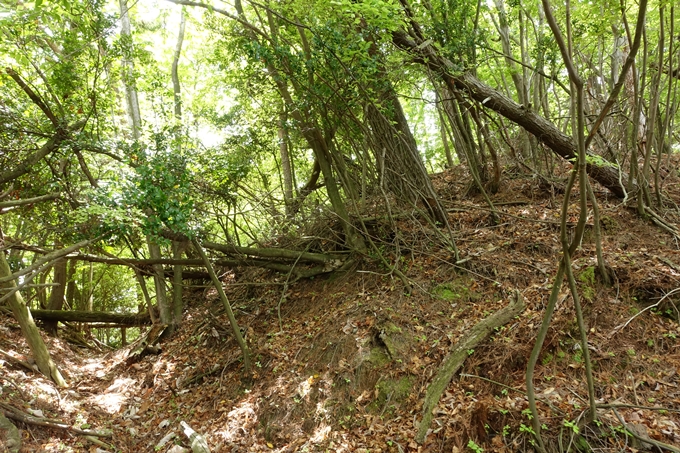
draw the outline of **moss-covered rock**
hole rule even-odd
[[[407,357],[413,341],[410,336],[404,333],[402,329],[389,320],[380,325],[378,336],[392,360],[403,360]]]

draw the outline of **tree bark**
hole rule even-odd
[[[59,370],[52,360],[48,350],[19,291],[14,291],[9,298],[9,304],[15,318],[19,323],[24,337],[32,352],[33,356],[40,371],[46,376],[53,380],[57,386],[64,387],[67,385]],[[0,252],[0,277],[8,277],[12,275],[11,271],[5,257],[4,252]],[[0,283],[0,288],[5,289],[14,290],[16,287],[14,280],[6,281]]]
[[[151,320],[148,313],[138,314],[124,314],[104,312],[75,310],[44,310],[32,309],[30,311],[33,318],[47,322],[69,322],[92,323],[103,323],[114,324],[122,326],[138,326],[151,324]]]
[[[141,137],[141,116],[134,74],[134,65],[130,55],[123,55],[123,79],[126,93],[126,97],[129,117],[133,138],[138,141]],[[119,4],[121,16],[121,35],[132,43],[131,24],[127,0],[119,0]]]
[[[413,204],[418,200],[422,201],[433,219],[442,225],[448,226],[448,219],[445,211],[441,206],[418,151],[415,139],[412,134],[400,102],[390,82],[384,80],[382,84],[390,84],[380,94],[383,110],[373,103],[369,103],[366,112],[366,117],[371,128],[375,157],[381,177],[389,191]]]
[[[61,258],[54,264],[54,272],[53,283],[57,286],[53,286],[47,304],[47,310],[62,310],[66,290],[67,276],[67,268],[68,260],[65,258]],[[54,337],[58,336],[57,329],[58,322],[50,320],[44,323],[44,327],[48,334]]]
[[[22,440],[20,432],[13,423],[9,421],[1,411],[0,413],[0,432],[4,433],[0,437],[0,445],[3,445],[9,453],[19,453],[22,445]]]
[[[393,42],[399,47],[411,53],[417,61],[441,76],[444,82],[452,90],[461,90],[476,101],[526,129],[555,153],[565,159],[571,161],[577,157],[577,147],[572,138],[562,132],[552,123],[538,114],[532,109],[518,104],[496,90],[485,84],[469,73],[455,74],[451,63],[443,57],[439,53],[428,41],[417,42],[403,31],[397,31],[393,33]],[[589,175],[619,198],[623,198],[629,190],[622,183],[627,179],[626,175],[613,164],[607,162],[601,163],[595,163],[603,160],[599,158],[588,163],[587,170]]]
[[[289,217],[293,216],[295,212],[293,209],[293,177],[291,161],[288,146],[288,135],[286,127],[286,115],[285,110],[282,106],[279,116],[277,129],[280,159],[281,161],[281,170],[283,178],[283,191],[286,214]]]
[[[509,305],[481,321],[477,324],[458,341],[441,364],[435,376],[427,389],[422,411],[423,415],[415,440],[420,444],[424,443],[433,415],[433,411],[436,407],[441,396],[457,371],[469,355],[469,351],[494,332],[494,329],[507,323],[524,310],[525,306],[520,292],[516,290]]]
[[[182,7],[181,12],[179,32],[178,34],[175,51],[173,55],[173,60],[171,70],[171,76],[173,85],[174,103],[174,111],[176,119],[180,120],[182,116],[181,91],[180,80],[179,81],[178,69],[179,59],[181,55],[181,51],[184,38],[186,22],[186,15],[184,7]]]

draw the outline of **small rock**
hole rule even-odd
[[[181,446],[177,445],[174,445],[173,447],[169,449],[167,453],[188,453],[190,450]]]

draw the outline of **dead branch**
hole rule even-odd
[[[49,420],[45,418],[33,416],[13,407],[6,403],[0,402],[0,410],[7,418],[27,424],[55,429],[62,430],[85,436],[106,437],[112,437],[112,431],[103,431],[85,430],[73,427],[65,422],[54,420]]]

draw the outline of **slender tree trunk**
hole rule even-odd
[[[55,263],[54,268],[53,286],[46,306],[48,310],[60,310],[63,308],[67,279],[67,270],[68,260],[65,258],[61,258]],[[57,328],[58,322],[54,321],[49,321],[44,323],[44,327],[48,334],[55,337],[58,336]]]
[[[124,81],[125,85],[127,102],[133,136],[135,140],[141,139],[141,116],[133,70],[134,68],[132,60],[129,56],[124,56],[123,64],[124,68]],[[156,293],[156,299],[159,309],[161,322],[165,324],[170,324],[172,320],[172,310],[168,303],[163,269],[162,265],[154,265],[154,282]],[[128,13],[127,0],[119,0],[121,15],[121,35],[132,41],[130,17]],[[162,256],[160,246],[147,236],[147,242],[149,253],[151,259],[160,259]],[[178,47],[181,51],[181,42],[178,42]],[[177,112],[177,107],[182,104],[176,104],[175,114]],[[179,89],[179,82],[176,88]],[[181,115],[181,108],[179,112]]]
[[[156,293],[156,300],[160,315],[160,322],[164,324],[171,324],[173,316],[172,308],[168,302],[163,265],[161,264],[152,265],[154,285]],[[149,251],[149,255],[151,259],[161,259],[162,255],[161,250],[159,245],[148,238],[147,243]]]
[[[125,87],[129,118],[131,125],[133,138],[138,141],[141,137],[141,117],[134,73],[134,66],[130,55],[126,53],[123,57],[123,79]],[[121,16],[121,35],[132,43],[131,24],[127,2],[127,0],[119,0],[119,4]]]
[[[174,103],[174,110],[176,120],[181,120],[182,114],[181,89],[178,71],[178,66],[182,48],[185,33],[186,19],[186,15],[184,7],[182,7],[181,12],[179,31],[175,48],[171,70],[171,76],[173,85]]]
[[[443,107],[441,98],[439,90],[435,89],[435,102],[437,110],[439,121],[439,129],[446,158],[447,162],[447,166],[450,168],[454,166],[454,163],[450,147],[449,145],[448,132],[442,111]],[[458,159],[462,162],[460,158]]]
[[[76,306],[76,299],[77,287],[75,278],[76,274],[77,266],[77,260],[70,259],[69,262],[67,274],[67,279],[65,299],[66,304],[72,309]]]
[[[293,174],[288,146],[287,122],[287,118],[284,107],[282,107],[279,113],[278,125],[277,127],[279,151],[281,164],[281,169],[283,177],[283,191],[285,207],[287,216],[290,217],[294,214],[293,207]]]
[[[173,266],[173,297],[172,310],[173,314],[172,319],[173,330],[177,329],[181,323],[182,319],[182,312],[184,307],[182,298],[183,294],[183,279],[182,275],[184,266],[177,264]],[[173,259],[180,259],[186,248],[186,244],[175,241],[173,243]]]

